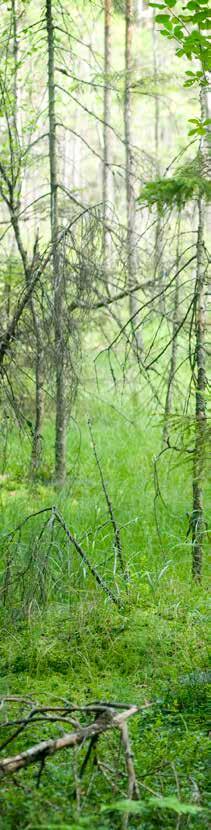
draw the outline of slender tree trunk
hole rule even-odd
[[[64,362],[65,363],[63,329],[63,276],[60,259],[58,245],[58,197],[57,174],[56,129],[55,100],[54,59],[54,30],[53,19],[52,0],[46,0],[46,14],[47,36],[48,58],[48,92],[49,114],[49,153],[50,175],[51,205],[51,228],[54,294],[54,310],[55,344],[56,382],[56,412],[55,435],[55,477],[58,483],[62,484],[65,479],[66,445],[66,418],[65,395]]]
[[[36,308],[36,303],[33,297],[31,297],[30,306],[35,342],[36,353],[35,360],[35,420],[32,445],[31,462],[31,470],[33,474],[38,473],[42,458],[42,427],[44,411],[43,372],[44,357],[43,354],[43,337],[42,328]],[[14,99],[13,106],[13,120],[15,143],[15,152],[19,153],[19,146],[21,139],[20,106],[20,93],[18,80],[19,53],[18,40],[18,5],[17,0],[12,0],[11,8],[12,12],[13,46],[14,71],[13,78],[13,95]],[[26,283],[28,283],[31,277],[28,273],[28,269],[25,269]],[[34,262],[35,268],[37,264],[37,257]],[[19,185],[19,190],[21,190],[21,179]]]
[[[133,288],[137,280],[138,272],[138,252],[137,248],[138,240],[138,235],[136,229],[136,206],[134,184],[134,166],[132,138],[132,95],[131,91],[132,69],[132,44],[133,22],[133,4],[132,0],[126,0],[125,35],[125,84],[124,107],[125,140],[126,160],[126,194],[127,216],[127,258],[128,284],[129,288]],[[139,303],[134,293],[129,298],[131,323],[136,352],[140,356],[144,349],[142,335],[140,329],[140,321],[138,313]]]
[[[156,178],[160,178],[160,107],[158,89],[158,77],[159,73],[158,54],[158,47],[155,17],[155,12],[153,9],[152,24],[152,34],[153,56],[153,78],[155,87],[154,98],[154,134],[155,156],[155,172]],[[159,275],[160,283],[160,287],[162,290],[162,274],[163,270],[162,255],[162,227],[161,218],[157,207],[157,217],[155,229],[155,246],[154,269],[155,278]],[[162,314],[165,309],[165,304],[164,295],[161,295],[159,302],[159,309]]]
[[[207,384],[206,373],[206,345],[205,341],[206,333],[206,273],[204,251],[204,239],[206,223],[206,208],[204,200],[200,196],[198,205],[197,261],[195,299],[195,355],[196,375],[195,398],[195,413],[196,417],[195,428],[195,445],[193,467],[193,502],[192,525],[192,573],[195,580],[200,581],[202,573],[203,545],[205,526],[203,499],[203,486],[205,470],[206,431],[207,426],[205,392]],[[209,175],[210,169],[210,150],[208,137],[208,141],[201,140],[200,154],[201,160],[201,175]],[[201,117],[205,120],[207,106],[206,91],[201,87]]]
[[[206,383],[205,358],[205,302],[206,298],[205,291],[205,270],[203,240],[204,232],[205,218],[204,205],[202,199],[199,199],[198,207],[199,215],[198,221],[197,254],[196,290],[195,301],[196,306],[195,339],[196,383],[196,425],[195,444],[193,468],[193,499],[192,532],[193,553],[192,570],[194,579],[201,580],[203,549],[203,542],[205,526],[203,503],[203,486],[205,459],[206,417],[205,395]]]
[[[31,469],[32,475],[36,475],[38,473],[42,460],[42,431],[44,411],[44,392],[43,388],[44,366],[43,332],[38,313],[36,315],[34,299],[30,303],[36,342],[35,380],[36,384],[35,401],[35,420],[32,446],[31,463]]]
[[[18,80],[17,76],[18,66],[18,48],[17,25],[17,15],[16,0],[12,0],[11,5],[12,19],[13,41],[13,57],[14,63],[13,86],[13,95],[14,99],[13,104],[13,122],[15,138],[17,141],[18,131],[18,127],[17,123],[18,115]]]
[[[150,9],[148,6],[147,1],[145,4],[144,0],[133,0],[133,8],[136,25],[141,26],[142,26],[143,29],[148,23],[148,21],[150,17]]]
[[[111,164],[111,132],[108,125],[111,120],[111,81],[110,77],[111,73],[111,20],[112,0],[105,0],[104,5],[104,119],[103,152],[103,247],[104,269],[107,287],[109,280],[109,263],[111,252],[111,237],[109,229],[109,220],[111,213],[111,207],[113,186]]]
[[[143,11],[143,0],[133,0],[133,10],[135,22],[137,26],[140,26],[142,21]]]
[[[179,294],[179,290],[180,286],[179,281],[179,274],[177,274],[175,281],[174,306],[173,314],[172,333],[172,342],[170,363],[166,394],[164,413],[163,441],[163,445],[167,444],[169,436],[169,416],[171,415],[172,409],[174,389],[174,383],[177,359],[177,336],[178,322]],[[176,264],[176,272],[179,271],[179,256],[180,234],[180,217],[179,215],[178,224],[177,249]]]

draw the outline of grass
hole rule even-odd
[[[48,527],[37,543],[44,517],[38,517],[25,525],[20,539],[16,538],[9,549],[12,553],[11,573],[13,578],[1,610],[0,667],[0,693],[29,695],[42,702],[52,702],[62,698],[81,703],[98,699],[116,700],[140,704],[150,701],[153,705],[130,723],[137,775],[140,781],[141,815],[131,815],[128,827],[146,830],[153,828],[196,828],[202,830],[207,827],[207,727],[207,669],[208,659],[206,641],[207,602],[206,560],[204,565],[203,586],[196,586],[191,583],[191,548],[187,530],[187,513],[191,508],[191,470],[186,464],[171,467],[162,457],[159,470],[161,492],[166,506],[158,497],[155,518],[153,457],[160,451],[160,425],[150,426],[141,411],[142,402],[139,397],[127,399],[124,409],[111,398],[106,405],[97,401],[85,406],[85,397],[78,400],[76,417],[78,426],[70,426],[68,441],[68,481],[63,491],[56,491],[51,480],[53,436],[50,420],[45,426],[45,461],[40,479],[31,484],[28,479],[29,444],[26,435],[19,440],[15,428],[11,431],[8,448],[7,478],[2,476],[2,571],[5,566],[6,549],[5,534],[30,513],[55,503],[90,559],[111,586],[125,598],[120,610],[110,601],[82,565],[58,527],[52,541]],[[114,775],[104,778],[95,768],[91,786],[91,764],[84,778],[81,813],[79,814],[73,795],[73,773],[71,751],[48,760],[39,786],[36,790],[36,769],[31,769],[19,774],[17,782],[8,780],[1,783],[1,830],[34,830],[38,828],[74,830],[84,827],[112,830],[123,826],[121,813],[111,805],[126,793],[124,778],[120,778],[119,787],[113,793]],[[121,534],[124,555],[130,575],[129,596],[125,595],[123,580],[117,569],[115,575],[113,538],[98,473],[91,448],[87,422],[88,414],[92,419],[97,449]],[[174,796],[180,801],[202,808],[196,815],[178,815],[173,809],[149,803],[152,793],[164,798]],[[101,741],[100,756],[113,768],[118,761],[118,738],[111,735]],[[11,754],[43,736],[34,725],[31,732],[18,737],[10,749]],[[47,549],[49,551],[44,583],[42,577]],[[206,501],[208,505],[210,484],[206,483]]]

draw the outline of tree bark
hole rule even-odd
[[[37,312],[34,298],[31,296],[29,305],[30,307],[36,346],[35,369],[35,420],[32,445],[31,464],[31,469],[33,474],[38,472],[41,463],[42,445],[42,425],[44,410],[43,381],[43,342],[42,327]],[[13,122],[15,149],[15,158],[19,151],[19,146],[21,139],[20,106],[20,97],[18,72],[19,62],[18,29],[18,5],[17,0],[12,0],[11,8],[12,18],[13,58],[14,69],[13,76]],[[25,273],[26,285],[29,285],[32,275],[27,267]],[[20,197],[21,187],[22,183],[21,178],[21,170],[20,168],[19,189],[19,199]],[[37,258],[34,262],[34,266],[38,265]]]
[[[42,426],[44,410],[43,381],[43,340],[42,329],[37,312],[34,298],[32,295],[29,303],[31,312],[36,347],[35,366],[35,420],[32,445],[31,462],[31,469],[33,474],[38,472],[41,463],[42,447]],[[14,71],[13,82],[13,93],[14,97],[13,112],[14,137],[17,151],[21,140],[20,105],[20,96],[18,78],[19,55],[18,36],[17,0],[12,0],[11,8],[12,12],[13,46]],[[25,270],[26,284],[28,285],[32,275]],[[19,187],[20,192],[22,183],[20,179]],[[34,266],[38,265],[36,257]]]
[[[136,25],[141,26],[143,28],[147,25],[150,18],[151,9],[148,6],[147,2],[144,1],[146,0],[133,0],[133,8]]]
[[[204,255],[204,241],[206,221],[206,209],[204,200],[201,196],[198,201],[197,259],[195,297],[195,362],[196,368],[195,391],[195,443],[193,467],[193,501],[192,524],[192,570],[193,578],[197,581],[201,581],[202,571],[203,549],[205,526],[203,499],[203,487],[205,468],[206,430],[207,426],[205,393],[207,384],[206,373],[206,346],[205,342],[206,332],[206,273]],[[205,140],[201,140],[200,152],[201,168],[201,175],[210,175],[210,156],[209,137]],[[201,109],[201,119],[206,119],[207,109],[206,91],[202,86],[200,95]]]
[[[136,206],[134,184],[134,167],[131,120],[132,120],[132,95],[131,90],[132,68],[132,45],[133,23],[133,4],[132,0],[126,0],[125,19],[125,82],[124,105],[125,144],[126,160],[126,198],[127,220],[127,258],[128,286],[131,290],[137,281],[138,269],[138,253],[137,249],[138,239],[138,235],[136,229]],[[129,309],[130,313],[133,340],[137,354],[140,357],[143,352],[144,348],[142,336],[140,329],[140,321],[138,313],[139,303],[135,295],[131,293],[129,300],[130,305]]]
[[[153,9],[152,22],[152,35],[153,57],[153,78],[155,87],[154,98],[154,134],[155,156],[155,175],[158,180],[160,176],[160,145],[160,109],[158,89],[157,90],[158,82],[159,67],[158,60],[158,47],[156,27],[155,16],[155,12]],[[157,276],[159,276],[160,282],[160,288],[162,289],[163,264],[162,261],[162,227],[161,216],[157,207],[157,216],[155,228],[155,246],[154,269],[155,280]],[[165,310],[165,299],[164,294],[161,294],[159,301],[159,311],[163,314]]]
[[[53,19],[52,0],[46,0],[46,16],[47,36],[48,58],[48,90],[49,134],[49,154],[50,176],[51,206],[51,233],[54,291],[54,319],[55,341],[56,387],[56,411],[55,434],[55,479],[61,485],[65,479],[66,457],[66,418],[65,395],[65,383],[64,370],[65,362],[63,328],[63,276],[59,252],[58,237],[58,195],[57,172],[56,129],[55,100],[54,43],[54,30]]]
[[[35,419],[32,445],[31,462],[31,469],[32,475],[36,475],[39,471],[42,459],[42,431],[44,411],[44,391],[43,387],[44,373],[44,359],[43,336],[42,326],[39,319],[39,315],[36,312],[34,299],[32,299],[30,304],[31,308],[36,345],[35,374]]]
[[[192,525],[192,573],[195,580],[200,581],[202,572],[203,545],[205,526],[203,500],[203,487],[205,460],[206,422],[206,413],[205,394],[206,386],[205,349],[206,310],[205,275],[204,250],[203,243],[205,219],[205,208],[201,197],[198,203],[198,224],[197,247],[197,264],[196,281],[195,304],[196,311],[195,324],[195,350],[196,372],[195,411],[196,424],[195,443],[193,467],[193,502]]]
[[[109,227],[109,220],[111,212],[111,207],[113,186],[111,164],[111,132],[108,125],[111,120],[111,82],[110,78],[111,70],[111,20],[112,0],[105,0],[104,7],[104,117],[103,140],[103,249],[104,269],[107,287],[109,280],[109,270],[111,250],[111,237]]]

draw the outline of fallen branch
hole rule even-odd
[[[108,708],[103,711],[92,724],[85,726],[81,726],[73,732],[64,734],[63,736],[56,739],[45,740],[14,756],[8,757],[0,761],[0,778],[12,774],[35,763],[40,763],[42,768],[47,758],[64,749],[81,745],[86,741],[99,736],[110,729],[118,728],[122,731],[124,725],[128,718],[135,714],[139,711],[137,706],[134,705],[120,713],[116,714],[115,710]]]

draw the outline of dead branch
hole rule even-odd
[[[92,574],[97,582],[114,603],[119,606],[122,604],[119,598],[115,596],[111,590],[107,585],[102,577],[98,573],[96,569],[90,562],[82,548],[75,538],[71,533],[67,527],[63,519],[60,515],[56,509],[55,514],[55,519],[59,522],[65,533],[68,539],[74,546],[76,550],[86,566]]]
[[[43,741],[16,755],[2,759],[0,762],[0,777],[6,776],[36,763],[40,763],[42,769],[46,759],[61,750],[81,745],[87,740],[91,740],[111,729],[118,728],[122,730],[127,719],[135,714],[139,711],[137,706],[134,705],[129,708],[117,714],[114,710],[107,708],[102,713],[94,722],[87,726],[81,726],[72,733],[67,733],[56,739],[51,739]]]

